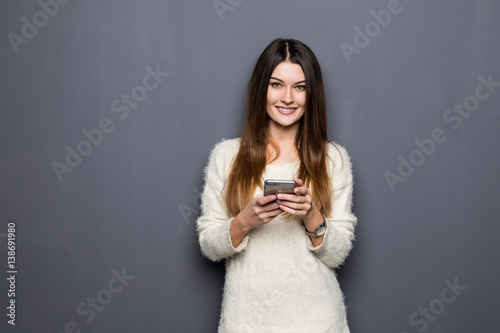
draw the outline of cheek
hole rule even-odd
[[[278,93],[274,91],[270,90],[268,90],[267,97],[267,103],[272,105],[273,103],[274,105],[279,98]]]
[[[301,106],[305,106],[306,102],[306,95],[305,93],[301,93],[301,95],[300,93],[298,97],[297,95],[297,103]]]

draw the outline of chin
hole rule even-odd
[[[281,127],[290,127],[294,125],[299,121],[297,120],[292,120],[294,121],[287,120],[289,121],[274,121],[276,125],[280,126]]]

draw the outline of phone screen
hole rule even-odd
[[[272,180],[270,179],[265,181],[264,192],[264,196],[281,193],[294,194],[294,189],[297,185],[296,181],[290,180]]]

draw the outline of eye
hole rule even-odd
[[[277,82],[272,82],[269,84],[273,87],[277,88],[281,86],[281,84]]]
[[[304,85],[298,85],[295,87],[299,90],[306,90],[306,86]]]

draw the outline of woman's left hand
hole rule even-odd
[[[306,187],[304,185],[301,179],[295,178],[294,179],[298,186],[294,188],[295,195],[291,194],[287,194],[281,193],[277,195],[277,199],[276,201],[279,205],[280,209],[293,215],[301,218],[305,221],[309,219],[313,212],[314,206],[313,204],[310,190]]]

